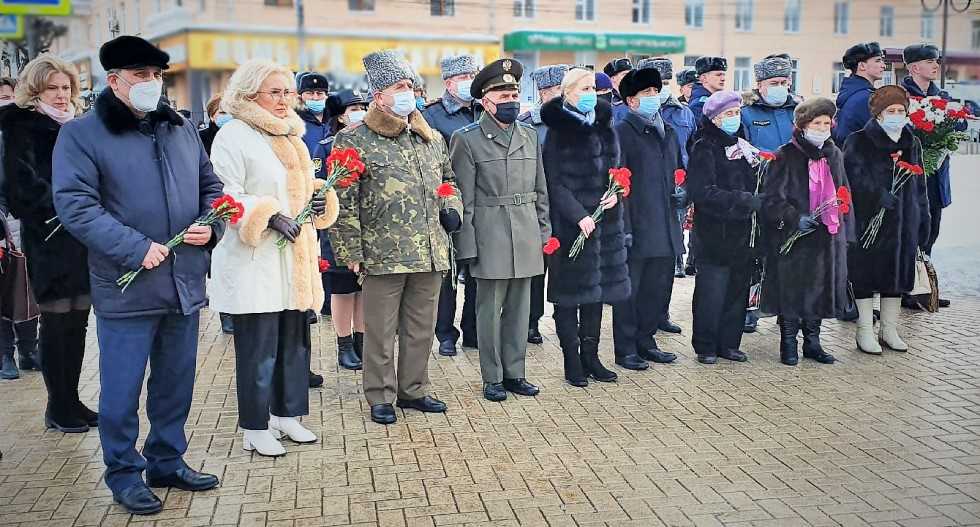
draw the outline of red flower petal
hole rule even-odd
[[[560,247],[560,241],[554,237],[550,237],[544,246],[543,249],[544,254],[551,255],[555,253]]]
[[[675,186],[683,186],[686,181],[686,171],[683,169],[676,169],[674,172],[674,178]]]
[[[456,195],[456,190],[454,186],[450,183],[441,183],[437,188],[436,193],[439,198],[448,198]]]

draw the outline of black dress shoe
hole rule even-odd
[[[638,351],[639,357],[647,361],[664,364],[673,363],[677,358],[675,354],[670,352],[665,352],[655,347],[648,349]]]
[[[311,371],[309,371],[308,378],[308,384],[309,388],[318,388],[322,386],[324,382],[324,378],[322,376]]]
[[[685,269],[685,274],[688,276],[694,276],[697,274],[696,269],[694,266],[686,266]]]
[[[196,492],[208,490],[218,486],[219,480],[217,476],[196,471],[186,466],[178,469],[173,473],[169,475],[161,477],[147,477],[147,485],[154,488],[171,487],[186,491]]]
[[[316,324],[319,322],[319,318],[316,312],[312,310],[307,310],[306,313],[307,318],[307,322],[311,325]]]
[[[704,364],[712,365],[717,363],[718,357],[717,355],[698,355],[697,358],[698,362]]]
[[[517,378],[515,379],[504,379],[502,385],[506,390],[519,395],[532,397],[539,394],[540,390],[537,386],[530,383],[524,378]]]
[[[223,334],[228,335],[234,335],[234,327],[232,315],[222,313],[218,316],[220,316],[221,329]]]
[[[476,340],[472,340],[463,338],[462,343],[463,348],[478,349],[478,341]]]
[[[400,408],[411,408],[422,412],[431,413],[443,413],[447,411],[447,405],[443,402],[436,399],[430,396],[426,396],[412,400],[398,399],[395,404]]]
[[[636,354],[629,354],[622,356],[618,356],[614,359],[616,364],[626,369],[637,371],[647,370],[650,365]]]
[[[79,401],[75,405],[75,415],[84,421],[90,428],[98,427],[98,421],[99,415],[97,412],[93,411]]]
[[[395,411],[392,405],[387,403],[372,405],[371,408],[371,419],[376,423],[386,425],[396,423],[396,418]]]
[[[743,332],[746,333],[756,333],[757,329],[758,320],[752,312],[746,314],[744,323]]]
[[[500,402],[507,399],[507,394],[502,383],[484,383],[484,388],[483,390],[485,399],[494,402]]]
[[[685,278],[686,276],[683,265],[682,264],[678,264],[676,265],[675,266],[675,270],[674,277],[677,278]]]
[[[724,349],[719,352],[718,356],[725,359],[737,362],[746,362],[748,358],[746,354],[736,349]]]
[[[528,333],[527,342],[531,344],[538,344],[538,345],[543,343],[543,338],[538,329],[539,328],[529,328]]]
[[[441,356],[457,356],[457,350],[454,342],[450,341],[443,341],[445,342],[440,342],[438,351]]]
[[[662,331],[670,333],[678,334],[682,333],[682,328],[670,320],[670,318],[666,318],[659,324],[658,329]]]
[[[139,482],[113,495],[114,500],[130,513],[136,515],[145,515],[156,514],[162,510],[162,503],[159,499],[143,482]]]
[[[52,416],[50,412],[46,412],[44,418],[45,424],[47,429],[54,429],[62,433],[84,433],[88,432],[90,428],[86,422],[79,417],[72,415],[65,416],[57,421]]]
[[[947,308],[951,306],[950,300],[941,298],[939,299],[938,300],[938,307],[943,308]]]

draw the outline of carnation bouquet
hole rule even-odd
[[[817,218],[832,207],[837,209],[837,212],[841,217],[849,212],[851,203],[851,196],[849,191],[846,187],[842,186],[837,189],[836,196],[818,205],[814,210],[809,212],[812,217]],[[796,230],[784,243],[780,248],[779,253],[783,255],[789,254],[795,242],[799,239],[815,231],[815,229],[809,229],[804,231]]]
[[[756,165],[756,185],[753,195],[756,196],[759,194],[764,178],[768,171],[771,162],[775,160],[775,155],[770,152],[762,151],[758,153],[758,162]],[[754,210],[751,215],[751,223],[752,221],[749,243],[749,247],[755,247],[756,242],[759,232],[758,213]]]
[[[913,97],[910,102],[909,117],[915,134],[919,139],[923,148],[923,168],[926,176],[933,175],[941,166],[947,156],[958,149],[959,143],[970,138],[965,132],[961,131],[965,126],[966,120],[974,118],[962,104],[948,101],[938,96],[930,96],[922,98]]]
[[[594,222],[598,223],[602,218],[604,211],[601,202],[612,196],[622,192],[623,198],[628,197],[631,186],[631,171],[627,168],[613,168],[609,169],[609,185],[607,189],[600,200],[600,204],[590,216]],[[584,232],[581,232],[575,240],[569,252],[569,257],[573,260],[577,258],[583,249],[587,238]]]
[[[456,252],[452,233],[447,233],[450,264],[450,282],[454,291],[457,287],[457,277],[458,273],[456,259]],[[454,196],[457,194],[456,188],[452,183],[444,182],[437,187],[436,192],[436,196],[441,202]]]
[[[891,155],[893,162],[893,179],[890,192],[895,197],[904,185],[915,176],[924,176],[924,169],[919,165],[914,164],[901,160],[902,151],[899,150]],[[865,231],[862,235],[860,240],[864,249],[868,249],[876,243],[877,237],[881,227],[886,210],[884,207],[880,207],[877,213],[872,217],[871,221]]]

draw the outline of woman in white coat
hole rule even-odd
[[[244,432],[243,449],[271,457],[286,454],[278,438],[284,434],[297,443],[315,442],[317,437],[296,419],[309,413],[308,386],[310,331],[305,312],[323,305],[324,294],[319,273],[319,246],[315,229],[327,228],[336,220],[338,207],[336,194],[330,189],[324,200],[314,201],[314,222],[301,225],[294,219],[324,183],[314,178],[313,164],[301,138],[306,126],[291,108],[296,94],[292,72],[268,61],[251,61],[241,66],[232,76],[220,108],[234,118],[218,132],[212,147],[211,161],[227,192],[245,206],[245,215],[213,251],[211,306],[216,311],[233,315],[234,325],[239,423]],[[291,242],[281,251],[276,245],[281,236]]]

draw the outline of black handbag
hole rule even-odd
[[[40,314],[29,280],[26,257],[15,245],[6,218],[0,218],[0,222],[3,226],[5,247],[1,248],[0,263],[0,317],[17,323],[38,318]]]

